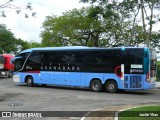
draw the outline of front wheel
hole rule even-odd
[[[90,85],[91,90],[94,92],[98,92],[102,91],[102,87],[103,87],[101,82],[98,80],[93,80]]]
[[[26,82],[29,87],[33,87],[34,85],[33,77],[30,76],[26,78]]]
[[[113,93],[117,92],[118,89],[117,84],[115,81],[108,81],[105,85],[105,90],[110,93]]]
[[[12,78],[13,76],[13,71],[10,70],[8,74],[8,78]]]

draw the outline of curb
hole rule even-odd
[[[132,107],[120,110],[115,113],[115,115],[114,120],[118,120],[118,114],[123,111],[135,108],[138,108],[140,106],[135,106],[137,107]]]
[[[93,111],[97,111],[105,108],[99,108],[94,110],[93,110],[85,114],[84,117],[83,117],[79,120],[85,120],[86,119],[86,115],[87,116],[93,112]]]

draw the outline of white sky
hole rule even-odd
[[[8,29],[12,29],[11,30],[14,34],[16,38],[20,38],[24,40],[31,41],[41,42],[41,38],[39,37],[40,33],[42,30],[42,23],[44,22],[45,18],[45,16],[52,15],[61,15],[62,13],[75,8],[79,9],[80,8],[84,6],[86,6],[87,5],[83,3],[79,3],[79,0],[14,0],[13,4],[20,6],[24,5],[29,2],[32,3],[33,11],[35,11],[37,14],[35,18],[33,17],[29,17],[28,19],[24,17],[24,11],[19,15],[18,16],[14,10],[7,9],[6,18],[0,17],[0,23],[6,24]],[[0,0],[0,5],[2,5],[7,0]],[[2,10],[2,9],[0,10],[1,12]]]

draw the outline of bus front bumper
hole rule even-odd
[[[13,75],[13,82],[20,82],[20,75]]]

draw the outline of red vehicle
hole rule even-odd
[[[13,56],[9,54],[0,54],[0,77],[6,76],[7,77],[12,77],[13,76],[13,72],[14,66],[10,61],[14,56]]]

